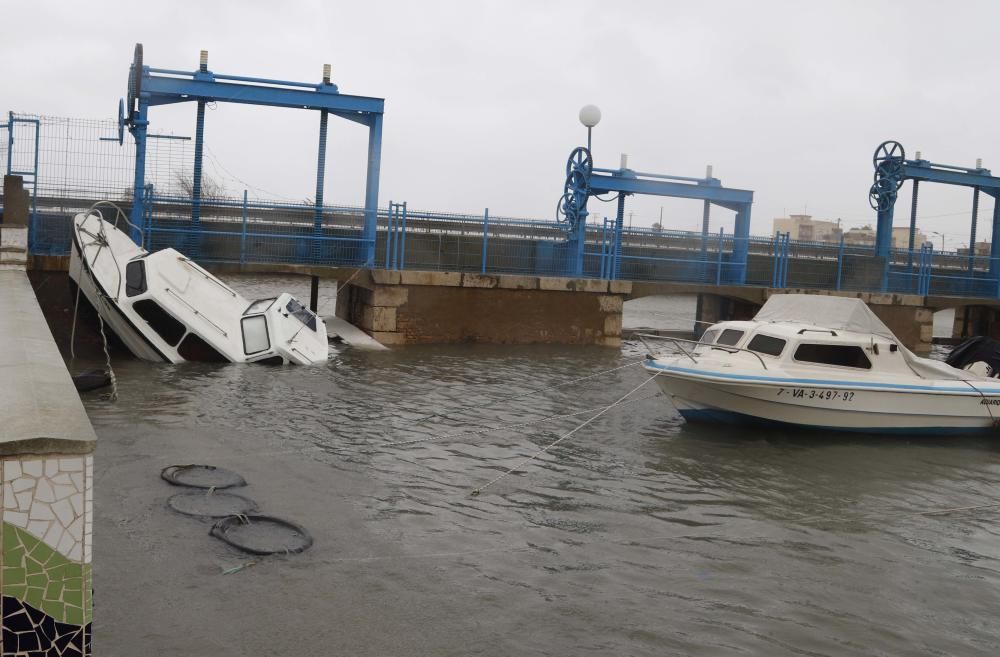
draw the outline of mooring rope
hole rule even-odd
[[[542,388],[531,389],[525,392],[489,400],[485,402],[470,403],[456,408],[446,409],[440,412],[436,412],[414,421],[410,424],[421,425],[436,417],[441,417],[447,413],[454,413],[473,408],[489,407],[496,404],[546,392],[625,369],[642,363],[646,359],[640,359],[620,366]]]
[[[980,395],[983,404],[986,408],[990,417],[994,429],[999,428],[997,419],[993,415],[991,405],[983,392],[967,380],[962,381]]]
[[[94,280],[97,297],[101,305],[105,306],[109,303],[107,297],[97,290],[96,278],[92,268],[103,249],[108,246],[108,251],[118,271],[118,292],[120,296],[121,280],[121,274],[117,259],[108,243],[104,227],[104,221],[102,213],[96,209],[97,205],[104,202],[98,202],[88,210],[87,217],[96,216],[100,222],[97,234],[92,233],[79,225],[75,226],[78,235],[84,233],[91,237],[93,241],[89,244],[83,245],[81,239],[81,259],[80,272],[81,280],[78,284],[75,298],[70,347],[71,359],[75,360],[75,334],[78,314],[80,289],[82,285],[82,277],[87,274]],[[94,308],[97,312],[102,343],[105,360],[112,390],[104,398],[113,402],[118,400],[117,378],[111,363],[108,339],[104,329],[104,323],[100,308]],[[87,262],[86,248],[96,244],[97,249],[91,262]],[[106,201],[115,208],[120,216],[125,216],[120,208],[112,203]],[[114,222],[117,226],[118,216]]]
[[[477,496],[483,491],[507,476],[517,471],[527,464],[545,453],[549,450],[570,437],[621,403],[632,394],[655,379],[660,373],[654,374],[637,386],[633,388],[615,402],[596,414],[556,440],[542,448],[530,456],[511,468],[505,471],[495,478],[484,485],[474,489],[471,493],[472,496]]]
[[[103,350],[105,355],[107,368],[112,388],[111,393],[107,395],[107,399],[112,402],[117,401],[118,397],[117,382],[117,377],[112,367],[108,344],[108,340],[104,330],[104,322],[99,311],[98,313],[99,325],[103,343]]]
[[[410,440],[383,443],[380,447],[391,447],[406,446],[451,438],[468,437],[506,430],[521,428],[559,419],[563,419],[599,411],[607,410],[611,408],[644,401],[658,397],[660,393],[649,396],[608,405],[604,405],[570,413],[552,415],[538,419],[518,423],[496,426],[489,426],[479,430],[459,432]]]

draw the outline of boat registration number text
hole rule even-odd
[[[855,397],[855,392],[838,390],[806,388],[778,388],[777,397],[787,396],[792,398],[824,400],[837,400],[847,402],[853,402]]]

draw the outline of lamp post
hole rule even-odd
[[[945,249],[945,234],[935,231],[931,231],[931,234],[934,235],[940,236],[942,241],[941,246],[942,253]]]
[[[587,129],[587,150],[591,151],[591,134],[592,128],[600,122],[601,118],[601,110],[595,105],[589,104],[582,107],[579,113],[579,120]]]

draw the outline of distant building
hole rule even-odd
[[[839,222],[813,219],[811,215],[801,214],[792,214],[787,217],[773,219],[773,225],[772,234],[783,233],[789,233],[792,240],[831,242],[839,242],[841,233]]]
[[[789,233],[792,240],[839,243],[842,235],[846,246],[871,246],[875,245],[876,230],[870,225],[842,230],[839,221],[818,220],[807,214],[791,214],[787,217],[773,219],[772,234]],[[900,226],[892,228],[892,249],[907,249],[909,245],[909,226]],[[929,242],[927,235],[917,229],[914,235],[914,250]],[[977,244],[977,255],[989,255],[989,242],[981,242]]]
[[[893,227],[892,234],[892,244],[893,248],[904,249],[908,249],[909,245],[909,227]],[[914,235],[914,249],[918,249],[929,241],[926,235],[918,229]]]
[[[981,241],[976,243],[974,256],[991,256],[991,242],[987,241]],[[961,247],[956,250],[957,253],[961,255],[968,255],[969,251],[968,247]]]
[[[844,237],[844,241],[846,245],[855,246],[865,246],[874,245],[876,232],[869,224],[859,228],[855,227],[848,230],[843,233]]]

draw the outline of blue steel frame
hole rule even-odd
[[[970,257],[974,256],[979,192],[992,196],[996,201],[1000,199],[1000,177],[993,177],[989,169],[964,167],[930,162],[924,159],[908,160],[900,145],[898,156],[883,158],[881,162],[888,162],[891,166],[879,165],[879,152],[887,145],[896,142],[885,142],[876,152],[876,183],[872,189],[872,196],[878,200],[875,251],[877,257],[888,257],[891,248],[894,207],[899,186],[906,180],[914,181],[910,226],[909,251],[913,251],[913,238],[916,228],[916,211],[920,181],[968,187],[973,188],[973,204],[972,225],[970,233]],[[995,203],[993,218],[993,236],[1000,235],[1000,203]],[[1000,240],[993,238],[991,246],[991,263],[1000,257]],[[1000,274],[994,264],[991,271],[995,275]],[[880,178],[885,180],[880,189]]]
[[[141,240],[145,213],[145,158],[149,107],[193,101],[198,103],[196,131],[192,225],[196,227],[200,219],[201,195],[200,183],[204,134],[204,109],[207,102],[223,102],[320,111],[320,134],[317,169],[315,231],[317,235],[321,232],[324,176],[325,169],[327,116],[332,115],[369,127],[369,133],[363,230],[361,238],[365,245],[364,266],[374,266],[384,99],[341,94],[336,85],[331,83],[327,71],[320,84],[218,74],[207,69],[207,55],[203,55],[199,70],[193,72],[142,66],[136,112],[127,122],[135,140],[136,156],[135,160],[134,199],[131,220],[134,225],[133,238]],[[132,66],[141,65],[141,59],[137,59]]]
[[[594,169],[589,181],[589,195],[612,193],[619,194],[616,220],[619,226],[623,224],[625,195],[640,194],[701,200],[706,202],[704,213],[707,219],[709,203],[735,211],[734,238],[732,261],[734,278],[731,282],[741,284],[745,282],[753,191],[723,187],[719,179],[711,177],[697,178],[637,172],[627,169]],[[582,239],[583,228],[573,234],[573,239]],[[703,239],[707,240],[707,220],[703,228]]]
[[[732,261],[733,283],[740,284],[745,283],[753,191],[722,187],[720,180],[709,175],[701,178],[637,172],[627,168],[611,169],[594,168],[590,148],[578,147],[571,152],[567,165],[567,178],[563,196],[558,206],[557,215],[563,214],[568,224],[568,275],[582,276],[586,234],[587,203],[590,196],[605,194],[617,194],[616,230],[620,234],[624,221],[625,196],[639,194],[704,200],[702,251],[707,258],[708,223],[711,203],[736,212]],[[614,275],[617,279],[620,259],[616,257]]]

